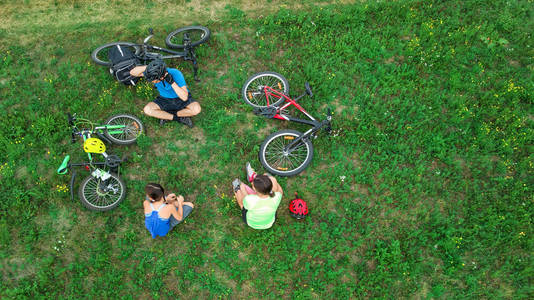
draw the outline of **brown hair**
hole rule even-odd
[[[264,175],[258,175],[253,179],[253,184],[257,191],[263,194],[268,195],[273,198],[275,194],[272,190],[273,185],[272,182],[268,176]]]
[[[163,187],[159,184],[155,183],[150,183],[145,186],[145,191],[146,195],[150,197],[149,201],[152,202],[159,201],[164,195],[164,191]]]

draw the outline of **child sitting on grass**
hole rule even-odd
[[[145,186],[145,191],[146,195],[143,203],[145,216],[145,226],[152,236],[152,238],[156,238],[158,236],[164,236],[173,228],[184,220],[191,212],[194,207],[193,203],[189,202],[184,202],[183,196],[177,196],[173,193],[169,194],[166,197],[163,187],[156,183],[150,183]]]
[[[267,174],[259,175],[256,174],[248,161],[246,167],[248,181],[252,184],[252,188],[243,183],[239,179],[235,179],[232,183],[237,202],[241,209],[243,222],[254,229],[267,229],[271,227],[275,220],[277,209],[281,201],[283,191],[281,187],[273,176]]]

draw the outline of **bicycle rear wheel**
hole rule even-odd
[[[313,157],[313,146],[310,140],[305,139],[292,147],[289,151],[285,152],[284,148],[298,137],[302,135],[302,133],[294,130],[287,129],[273,133],[265,139],[260,148],[259,157],[261,163],[269,173],[275,174],[281,176],[293,176],[298,174],[304,170],[310,163]]]
[[[186,34],[187,34],[191,41],[191,46],[193,47],[201,44],[207,41],[210,37],[211,33],[209,29],[203,26],[189,26],[180,28],[172,32],[166,37],[165,42],[168,48],[181,49],[185,48],[184,42],[184,38]]]
[[[139,136],[144,132],[144,127],[141,121],[136,117],[131,115],[125,114],[120,114],[109,117],[105,124],[113,126],[115,125],[124,126],[114,129],[109,129],[104,132],[105,136],[110,139],[110,141],[116,144],[122,145],[126,145],[134,143]]]
[[[282,75],[275,72],[269,72],[263,72],[257,73],[248,78],[242,88],[242,96],[245,102],[253,107],[258,108],[266,107],[272,105],[278,105],[284,101],[283,97],[278,98],[274,96],[268,98],[264,91],[264,87],[267,86],[279,92],[287,95],[289,92],[289,82]]]
[[[97,48],[91,53],[91,57],[94,62],[100,65],[107,66],[111,66],[111,61],[109,60],[108,53],[111,48],[117,45],[121,45],[121,46],[130,48],[131,51],[137,55],[141,52],[139,45],[133,43],[125,42],[114,42],[112,43],[105,44]]]
[[[123,180],[116,174],[110,173],[111,177],[104,181],[91,175],[85,178],[80,185],[79,192],[80,200],[83,205],[89,209],[95,211],[106,211],[115,208],[125,198],[126,186]]]

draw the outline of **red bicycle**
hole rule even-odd
[[[304,133],[290,129],[284,129],[269,135],[263,142],[260,148],[259,157],[260,161],[268,172],[281,176],[294,176],[303,171],[310,163],[313,157],[313,146],[310,138],[316,138],[320,130],[324,128],[327,133],[331,134],[331,110],[328,111],[326,120],[320,121],[314,118],[296,102],[306,95],[313,97],[309,83],[305,83],[305,93],[293,99],[289,95],[289,82],[281,75],[274,72],[260,72],[249,77],[242,88],[242,96],[245,102],[254,107],[254,112],[261,116],[305,124],[313,127]],[[288,109],[292,104],[310,120],[296,118],[289,115]]]

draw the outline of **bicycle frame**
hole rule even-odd
[[[318,121],[314,118],[301,106],[296,102],[305,95],[305,94],[293,99],[282,93],[268,86],[262,87],[267,99],[267,106],[269,106],[269,97],[274,97],[279,99],[284,98],[286,102],[285,104],[279,107],[276,107],[277,113],[272,117],[276,119],[289,121],[309,125],[313,127],[305,132],[300,136],[296,139],[287,145],[284,150],[289,151],[292,147],[298,143],[303,139],[308,137],[318,131],[324,126],[330,123],[331,117],[330,112],[325,121]],[[291,105],[295,106],[298,110],[308,117],[310,120],[301,119],[286,115],[280,113]]]
[[[144,43],[146,44],[136,44],[144,50],[138,55],[141,60],[148,61],[157,58],[163,59],[182,58],[186,61],[191,60],[193,65],[194,77],[195,80],[198,81],[197,77],[198,67],[196,57],[193,50],[193,47],[188,46],[184,48],[184,51],[176,51],[151,45]],[[162,55],[158,53],[149,52],[149,50],[154,50],[171,54],[173,55]]]
[[[98,138],[107,142],[111,144],[112,142],[107,138],[100,132],[106,132],[110,134],[117,134],[123,132],[115,129],[125,128],[125,125],[103,125],[97,126],[92,129],[84,129],[80,131],[77,127],[77,123],[74,123],[74,120],[68,119],[72,127],[72,143],[75,143],[76,139],[75,137],[78,136],[82,137],[84,143],[89,137],[90,139],[92,134],[97,134]],[[93,127],[93,123],[87,120],[83,120],[87,122],[80,122],[89,124]],[[89,160],[92,161],[92,157],[91,153],[87,153]],[[107,157],[107,156],[104,152],[102,156]]]

